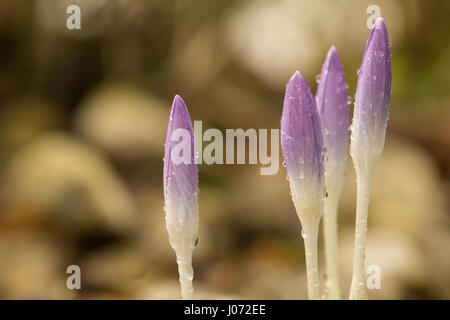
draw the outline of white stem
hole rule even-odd
[[[339,270],[338,257],[338,235],[337,231],[338,227],[337,222],[338,198],[331,194],[326,200],[324,208],[324,217],[323,222],[326,265],[327,285],[327,299],[338,300],[340,299]]]
[[[349,299],[354,300],[360,300],[367,299],[364,271],[366,252],[366,238],[367,228],[368,210],[370,190],[371,176],[370,174],[366,175],[361,175],[357,177],[357,204],[356,213],[355,236],[355,240],[353,264],[353,273]]]
[[[309,300],[320,300],[320,295],[319,287],[320,283],[319,281],[318,260],[317,246],[318,240],[318,230],[319,222],[314,225],[303,229],[302,234],[304,240],[307,277],[308,294]]]
[[[193,292],[193,278],[192,255],[192,250],[189,252],[183,252],[183,254],[179,254],[177,251],[177,261],[179,274],[179,278],[181,289],[181,300],[192,300]]]

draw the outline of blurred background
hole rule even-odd
[[[203,128],[279,128],[286,81],[299,69],[316,92],[316,76],[331,44],[336,46],[344,66],[350,97],[354,96],[357,74],[369,31],[366,24],[372,13],[365,12],[369,5],[378,5],[387,23],[392,43],[393,69],[392,105],[384,153],[375,173],[369,212],[367,264],[377,264],[382,270],[381,289],[367,292],[372,299],[450,299],[450,242],[449,197],[450,159],[450,96],[448,88],[450,65],[450,2],[445,0],[423,1],[362,1],[358,0],[276,1],[58,0],[0,1],[0,299],[101,299],[179,299],[179,285],[174,253],[169,244],[163,212],[162,157],[170,107],[174,94],[180,94],[187,103],[192,120],[203,120]],[[200,241],[194,256],[196,298],[306,299],[306,287],[303,242],[283,166],[274,176],[260,176],[260,165],[200,165]],[[352,262],[356,194],[354,169],[349,159],[339,218],[341,285],[347,298]],[[81,266],[81,290],[66,289],[66,267],[73,264]],[[68,30],[66,8],[73,3],[81,7],[81,30]],[[322,239],[319,266],[324,267]]]

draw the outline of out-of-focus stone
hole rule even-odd
[[[90,139],[119,158],[132,159],[157,154],[162,154],[169,115],[170,101],[163,102],[151,97],[137,89],[119,85],[106,85],[91,94],[82,104],[76,119],[76,124],[80,131]]]
[[[68,276],[66,273],[66,252],[57,239],[42,233],[27,231],[16,232],[16,231],[10,232],[3,230],[0,235],[0,294],[3,299],[68,299],[72,298],[76,295],[76,291],[69,290],[66,286],[66,280]]]
[[[448,229],[448,225],[443,219],[440,225],[436,225],[433,227],[428,228],[426,236],[421,241],[421,246],[424,248],[426,257],[425,262],[427,266],[427,270],[432,270],[425,273],[427,280],[425,287],[431,295],[429,298],[438,299],[450,299],[450,250],[449,246],[450,240],[450,235]]]
[[[171,75],[173,79],[171,82],[177,84],[185,92],[192,94],[208,85],[223,68],[228,58],[228,52],[224,50],[217,50],[217,41],[222,38],[218,34],[214,33],[215,25],[205,24],[201,29],[186,39],[186,35],[183,29],[179,28],[180,34],[175,35],[176,38],[180,38],[180,41],[173,41],[174,46],[173,50],[174,56],[171,65]]]
[[[404,293],[407,293],[407,288],[423,285],[427,281],[428,275],[426,271],[426,262],[424,253],[419,249],[418,245],[411,236],[406,235],[400,231],[395,232],[374,227],[369,229],[367,234],[366,261],[366,268],[372,265],[379,266],[381,273],[381,289],[368,290],[368,295],[370,299],[405,299]],[[352,233],[352,229],[346,228],[345,235],[340,238],[340,258],[341,274],[345,275],[342,282],[343,296],[347,298],[352,271],[354,238]],[[367,274],[365,280],[371,275]]]
[[[158,189],[151,189],[147,190],[138,196],[139,206],[142,210],[141,220],[135,232],[135,237],[137,244],[146,255],[151,262],[158,268],[164,268],[167,266],[176,266],[176,262],[175,253],[169,242],[165,219],[164,204],[162,186]],[[197,247],[194,251],[194,264],[200,264],[216,256],[219,248],[221,253],[228,248],[232,239],[226,239],[233,236],[228,234],[230,227],[224,228],[227,220],[224,194],[214,188],[205,188],[200,190],[199,199],[199,214],[200,218],[199,227],[199,242]]]
[[[248,262],[240,267],[240,285],[237,291],[242,295],[251,299],[307,299],[306,274],[305,269],[301,267],[284,266],[282,267],[256,261],[246,261]]]
[[[427,233],[428,227],[434,223],[436,219],[442,219],[445,215],[444,191],[438,173],[436,165],[428,154],[422,149],[406,140],[389,134],[381,159],[375,171],[372,182],[369,209],[369,233],[372,226],[376,226],[384,229],[389,228],[412,235],[422,237]],[[341,213],[345,215],[343,218],[355,223],[356,183],[353,165],[349,163],[347,170],[346,182],[342,194]]]
[[[250,299],[307,299],[306,282],[306,274],[304,264],[303,246],[300,240],[291,243],[285,239],[280,235],[278,239],[274,234],[270,237],[266,236],[261,238],[256,238],[247,243],[241,253],[232,260],[226,260],[212,266],[208,272],[207,279],[218,286],[222,286],[224,290],[235,292]],[[229,288],[230,285],[235,288]]]
[[[89,287],[98,288],[124,295],[130,295],[143,287],[151,276],[151,271],[149,268],[148,262],[144,253],[139,251],[132,243],[131,245],[113,246],[100,250],[96,250],[84,258],[80,266],[83,271],[83,282]]]
[[[278,173],[274,175],[260,175],[260,165],[255,165],[240,173],[233,176],[230,185],[234,186],[229,191],[229,197],[234,200],[230,204],[232,209],[230,214],[235,213],[236,222],[241,224],[250,226],[255,229],[266,228],[285,230],[289,230],[300,235],[300,223],[296,214],[292,200],[289,194],[290,190],[288,182],[286,178],[286,171],[281,165]]]
[[[366,21],[370,16],[365,14],[368,7],[373,2],[356,0],[342,2],[329,0],[325,1],[302,1],[284,0],[275,2],[250,2],[243,8],[230,17],[227,25],[226,40],[238,59],[257,75],[264,82],[276,88],[282,83],[286,83],[292,74],[298,69],[307,77],[320,73],[320,66],[330,45],[336,45],[342,57],[349,55],[355,60],[361,59],[364,47],[364,43],[370,32],[366,26]],[[399,2],[391,1],[384,1],[382,15],[388,22],[390,38],[394,41],[399,37],[403,29],[403,12]],[[334,16],[332,12],[341,12]],[[324,49],[324,43],[328,43]]]
[[[10,161],[3,180],[2,196],[12,213],[21,212],[25,214],[40,214],[50,221],[60,223],[69,231],[84,231],[97,227],[105,228],[114,231],[122,231],[133,225],[136,212],[135,204],[131,195],[112,169],[110,165],[96,150],[77,140],[61,134],[49,134],[36,140],[15,155]],[[21,218],[12,214],[0,218],[8,221]]]
[[[389,299],[414,297],[416,293],[408,291],[416,288],[433,292],[439,291],[442,283],[448,282],[448,272],[443,271],[448,263],[447,255],[441,252],[449,250],[440,245],[445,234],[441,231],[446,218],[445,192],[436,164],[426,151],[406,140],[388,132],[384,151],[373,177],[369,207],[367,265],[371,263],[381,265],[383,278],[382,290],[371,290],[368,297]],[[341,257],[344,295],[348,293],[345,285],[351,280],[351,265],[353,258],[353,252],[356,194],[356,181],[353,165],[350,159],[345,184],[342,195],[340,210],[340,245],[345,252]],[[375,255],[378,262],[368,260]],[[437,272],[428,273],[425,269],[433,269]],[[428,294],[424,292],[418,294]]]
[[[174,280],[170,280],[165,282],[159,282],[149,286],[142,292],[137,294],[136,299],[157,300],[180,300],[180,286],[178,282]],[[194,282],[194,291],[193,300],[231,300],[242,299],[241,297],[232,295],[227,295],[223,294],[210,290],[206,288],[201,284]]]

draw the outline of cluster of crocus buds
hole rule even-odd
[[[349,111],[347,89],[342,66],[336,49],[331,47],[323,64],[317,92],[314,98],[308,84],[297,70],[287,84],[281,120],[281,146],[290,186],[292,199],[302,227],[302,236],[304,240],[308,293],[310,299],[321,299],[317,249],[319,225],[323,215],[327,280],[327,299],[340,299],[338,259],[337,212],[348,157],[349,141]],[[351,139],[350,150],[357,176],[357,205],[354,266],[350,299],[365,299],[364,274],[365,249],[370,181],[383,149],[390,106],[391,86],[391,63],[390,44],[384,19],[379,18],[373,28],[367,43],[358,77],[353,122],[351,128]],[[195,160],[193,128],[185,103],[179,96],[175,96],[171,110],[165,147],[164,166],[164,187],[166,222],[170,243],[176,253],[183,299],[191,299],[193,290],[192,252],[198,240],[198,171]]]
[[[309,299],[319,299],[319,278],[317,256],[318,228],[321,217],[324,216],[325,255],[327,264],[328,289],[327,298],[336,299],[340,298],[337,240],[337,208],[343,183],[348,151],[349,110],[347,100],[347,90],[342,67],[336,49],[332,46],[323,65],[315,101],[307,83],[297,71],[287,84],[281,123],[281,143],[293,201],[302,226],[302,235],[304,239]],[[365,299],[364,269],[366,232],[370,182],[375,166],[379,159],[383,148],[390,105],[391,85],[391,60],[389,40],[384,20],[380,17],[374,25],[365,50],[361,67],[359,71],[351,138],[351,154],[355,167],[358,185],[354,267],[350,299]]]

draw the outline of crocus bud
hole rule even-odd
[[[355,101],[355,106],[352,127],[350,151],[354,164],[357,178],[357,197],[353,270],[352,282],[349,299],[367,299],[364,277],[365,273],[365,257],[367,224],[371,179],[376,165],[381,155],[384,146],[385,136],[390,106],[392,74],[390,43],[384,19],[378,18],[372,30],[367,43],[358,75],[358,80]]]
[[[312,223],[320,221],[321,216],[323,209],[323,200],[325,193],[324,187],[323,144],[323,140],[320,123],[315,101],[311,92],[310,88],[298,71],[297,71],[288,82],[286,90],[281,121],[281,145],[290,185],[293,201],[303,227]]]
[[[372,30],[367,43],[363,57],[361,66],[358,72],[358,80],[355,99],[355,106],[352,127],[350,152],[354,162],[357,173],[371,175],[381,155],[384,145],[386,128],[390,109],[391,93],[392,71],[390,47],[390,43],[386,26],[383,18],[378,18]]]
[[[191,121],[184,101],[177,94],[173,102],[169,121],[165,146],[164,165],[164,194],[165,200],[166,222],[170,243],[176,252],[182,290],[182,297],[185,299],[190,299],[192,292],[192,281],[193,275],[192,264],[192,251],[196,244],[198,237],[198,168],[194,161],[194,136]]]
[[[328,196],[325,202],[323,222],[327,280],[327,297],[330,299],[340,299],[338,256],[337,213],[339,200],[342,188],[347,161],[349,130],[349,109],[347,101],[347,86],[345,82],[343,69],[338,55],[336,50],[333,46],[329,51],[322,67],[319,84],[316,95],[316,102],[320,118],[326,151],[325,162],[325,184]]]
[[[347,86],[345,82],[343,69],[337,52],[334,46],[329,50],[321,71],[320,80],[316,95],[316,102],[322,127],[324,143],[326,149],[325,172],[325,184],[329,193],[336,192],[340,192],[342,185],[347,161],[349,130],[349,111],[347,93]]]
[[[309,86],[297,70],[288,82],[286,90],[281,121],[281,145],[288,176],[293,201],[302,226],[302,235],[304,240],[307,278],[309,299],[320,299],[317,246],[319,222],[323,213],[324,188],[323,140],[317,108]]]

